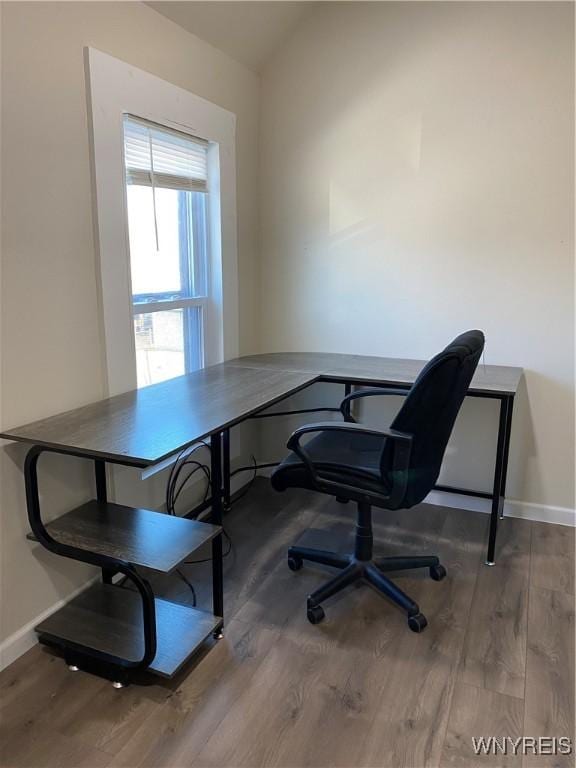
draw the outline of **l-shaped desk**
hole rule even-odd
[[[346,395],[356,386],[410,388],[425,361],[323,353],[272,353],[235,359],[139,390],[129,392],[1,433],[1,438],[32,444],[24,465],[28,514],[32,531],[41,544],[53,553],[99,566],[103,574],[102,584],[95,584],[36,627],[41,641],[62,648],[69,663],[119,680],[131,670],[144,669],[171,677],[210,634],[219,635],[223,622],[222,515],[230,500],[230,428],[248,419],[280,415],[262,411],[319,381],[342,385]],[[107,500],[106,463],[145,468],[159,464],[200,440],[209,440],[211,473],[210,522],[199,522],[115,504]],[[467,395],[500,401],[494,477],[490,492],[438,486],[440,490],[492,500],[486,564],[494,565],[498,521],[503,509],[514,399],[523,373],[522,368],[479,365]],[[95,467],[95,499],[46,524],[42,521],[37,472],[38,458],[44,451],[90,459]],[[155,598],[149,583],[135,568],[142,567],[168,574],[207,541],[212,547],[213,615]],[[112,585],[113,573],[121,573],[134,583],[135,592]],[[338,411],[336,404],[322,408],[287,412]]]

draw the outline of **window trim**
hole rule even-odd
[[[129,247],[123,148],[123,118],[128,114],[208,141],[208,206],[207,237],[209,242],[208,291],[205,306],[206,320],[205,365],[210,365],[238,355],[238,282],[236,212],[235,115],[187,91],[92,48],[86,48],[86,57],[92,150],[91,155],[94,189],[97,248],[99,255],[99,272],[103,346],[108,395],[114,395],[136,388],[136,358],[133,325],[133,306],[130,279]]]

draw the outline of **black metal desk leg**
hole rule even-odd
[[[506,493],[506,484],[509,452],[511,433],[512,420],[514,400],[514,396],[508,396],[507,399],[506,428],[504,445],[503,466],[501,479],[500,500],[500,518],[504,518],[504,504]]]
[[[211,522],[216,525],[221,525],[223,509],[222,504],[222,484],[221,480],[222,470],[222,435],[218,433],[211,436],[210,440],[211,454]],[[223,565],[222,536],[221,534],[212,539],[213,602],[214,615],[223,617]]]
[[[230,429],[225,429],[222,434],[222,484],[223,506],[224,511],[228,511],[230,508],[231,495],[230,484],[231,475],[230,474]]]
[[[506,436],[509,406],[508,397],[504,395],[500,400],[499,424],[498,431],[496,460],[495,465],[490,522],[489,538],[486,564],[490,566],[495,565],[495,550],[498,522],[500,514],[502,502],[502,493],[506,452]]]
[[[94,463],[95,473],[96,495],[98,501],[103,502],[107,502],[107,488],[106,469],[105,462],[101,460],[95,460]]]
[[[353,390],[353,386],[351,383],[347,382],[344,386],[345,386],[345,397],[347,397],[351,394]],[[353,414],[354,408],[354,404],[355,403],[351,402],[349,411],[350,415],[352,418],[352,420],[354,420],[353,416],[355,415]]]
[[[108,499],[107,494],[107,489],[106,466],[104,461],[100,460],[95,460],[94,463],[95,474],[96,496],[97,500],[100,502],[106,503]],[[112,579],[116,572],[107,568],[102,568],[102,582],[106,584],[112,584]]]

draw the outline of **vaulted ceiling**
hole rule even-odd
[[[288,38],[299,23],[311,12],[318,3],[306,0],[298,2],[269,1],[218,1],[198,2],[182,0],[176,2],[152,2],[146,3],[158,12],[255,71],[259,72],[275,50]]]

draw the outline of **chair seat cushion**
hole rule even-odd
[[[325,479],[337,481],[362,489],[388,493],[388,487],[382,483],[380,464],[386,438],[379,436],[333,431],[321,432],[310,440],[303,446],[313,462],[320,477]],[[314,488],[310,475],[304,464],[296,454],[291,452],[274,471],[271,477],[272,486],[277,490],[284,490],[289,487]]]

